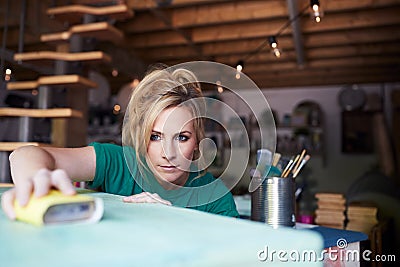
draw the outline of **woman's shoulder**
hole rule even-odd
[[[117,153],[121,153],[134,152],[134,149],[131,147],[126,146],[122,146],[118,144],[112,143],[107,143],[93,142],[89,144],[89,146],[93,146],[96,150],[100,150]]]
[[[122,150],[122,146],[114,143],[105,143],[97,142],[93,142],[89,144],[89,146],[100,147],[107,149],[109,149]]]

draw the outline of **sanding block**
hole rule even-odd
[[[36,197],[32,195],[27,205],[23,207],[21,207],[16,199],[14,203],[14,207],[16,215],[16,219],[25,222],[30,223],[37,226],[72,223],[93,223],[97,222],[102,218],[104,210],[103,202],[101,198],[97,198],[84,194],[78,194],[70,196],[62,194],[62,193],[56,190],[51,190],[48,195],[40,197]]]

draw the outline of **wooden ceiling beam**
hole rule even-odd
[[[334,68],[349,67],[372,66],[390,66],[394,67],[399,66],[400,59],[400,55],[396,56],[371,56],[367,58],[365,57],[352,57],[342,58],[316,59],[308,63],[307,68]],[[292,70],[297,70],[298,68],[295,62],[280,62],[278,61],[267,64],[259,61],[250,63],[245,66],[244,73],[263,73],[271,71]]]
[[[378,56],[383,54],[387,55],[400,56],[400,45],[396,42],[383,44],[382,43],[368,44],[352,45],[340,46],[334,46],[308,49],[305,54],[306,58],[310,60],[320,59],[352,57],[356,56],[363,57]],[[281,58],[277,59],[268,48],[249,59],[245,64],[251,62],[273,62],[289,60],[295,60],[295,52],[293,47],[287,48],[283,52]],[[228,56],[218,56],[214,58],[217,62],[228,62],[233,64],[238,61],[243,59],[243,55],[230,55]]]
[[[168,25],[167,25],[162,21],[160,20],[150,13],[138,13],[140,12],[136,13],[134,18],[121,22],[116,23],[118,29],[119,28],[127,34],[134,34],[147,32],[160,31],[164,31],[170,29]],[[165,13],[169,13],[169,10],[166,10]]]
[[[180,7],[198,5],[206,5],[213,4],[217,2],[232,2],[232,0],[179,0],[169,1],[141,0],[125,0],[125,2],[128,6],[134,10],[144,10],[156,8],[160,7],[157,3],[157,2],[161,2],[161,7],[163,2],[165,2],[165,7]]]
[[[375,27],[358,29],[351,29],[332,32],[323,32],[304,34],[303,36],[304,42],[306,47],[320,47],[336,45],[356,44],[361,43],[389,42],[392,41],[400,41],[400,24],[399,25]]]
[[[310,19],[302,20],[302,29],[304,34],[334,30],[341,30],[380,26],[391,25],[400,25],[400,7],[394,8],[360,11],[347,14],[331,14],[324,17],[321,23],[316,23]],[[286,20],[279,19],[268,21],[243,23],[218,26],[203,27],[192,29],[192,39],[196,42],[206,42],[228,40],[233,40],[243,38],[267,37],[271,35],[276,35],[277,31],[286,23]],[[292,32],[289,27],[285,32],[286,34]]]
[[[253,1],[218,1],[207,3],[207,5],[198,5],[172,9],[166,9],[162,11],[170,13],[172,25],[179,28],[186,27],[196,27],[210,25],[215,25],[227,23],[235,23],[253,20],[265,20],[282,17],[287,18],[288,16],[286,1]],[[388,7],[399,4],[397,0],[382,0],[378,1],[372,0],[361,0],[357,1],[351,0],[342,0],[340,1],[321,1],[321,5],[326,13],[332,13],[340,11],[353,11],[368,8]],[[122,29],[127,32],[132,33],[151,31],[158,31],[167,29],[162,23],[154,22],[154,17],[149,14],[142,13],[133,19],[122,24]],[[303,1],[298,5],[301,10],[309,5],[309,1]],[[151,1],[152,9],[156,8],[156,1]],[[176,1],[172,1],[171,6],[176,7]],[[135,9],[134,5],[132,8]]]
[[[305,33],[310,32],[318,32],[335,30],[346,29],[369,27],[373,27],[391,25],[396,25],[400,24],[400,6],[394,6],[392,7],[369,10],[354,11],[346,13],[340,13],[330,14],[323,17],[320,23],[316,23],[311,20],[303,20],[303,29]]]
[[[334,68],[326,68],[302,69],[293,70],[277,71],[261,73],[251,73],[247,75],[253,79],[260,79],[264,78],[268,79],[272,79],[301,78],[305,76],[311,77],[316,76],[320,77],[335,76],[339,76],[364,75],[378,75],[386,74],[389,76],[396,74],[396,70],[388,66],[384,67],[372,67],[358,66],[360,67],[342,68],[338,69]]]
[[[224,3],[186,8],[175,9],[172,14],[172,22],[177,27],[194,27],[209,25],[214,25],[226,23],[235,23],[252,20],[263,19],[269,19],[283,17],[288,17],[288,11],[286,5],[286,1],[241,1],[234,3]]]
[[[303,34],[308,34],[336,30],[351,30],[361,28],[400,25],[400,7],[395,8],[371,10],[367,11],[363,11],[346,14],[332,14],[324,17],[322,23],[316,23],[309,19],[303,20]],[[268,22],[264,21],[230,24],[219,26],[211,26],[195,28],[191,30],[191,40],[195,43],[202,43],[235,40],[245,38],[249,39],[256,38],[267,37],[271,35],[275,35],[280,28],[287,22],[283,19],[276,19]],[[146,47],[153,47],[169,45],[182,45],[186,43],[184,38],[172,30],[153,33],[144,33],[139,36],[127,37],[135,48]],[[290,28],[286,28],[285,34],[290,34]]]
[[[174,31],[167,31],[163,32],[160,32],[156,34],[141,34],[139,39],[138,36],[133,36],[129,35],[125,37],[124,46],[126,48],[130,48],[130,49],[134,48],[155,47],[163,46],[186,45],[187,41],[182,35]]]
[[[300,78],[296,77],[292,79],[266,79],[261,77],[253,80],[257,85],[260,88],[296,87],[309,86],[337,85],[356,84],[382,83],[391,82],[397,82],[399,81],[398,77],[385,75],[385,74],[374,75],[370,75],[358,74],[360,75],[338,76],[329,75],[322,77],[314,76],[310,77],[304,76],[306,77]]]
[[[172,12],[172,20],[175,26],[180,27],[195,27],[213,24],[234,23],[251,20],[262,19],[262,20],[280,17],[288,17],[287,5],[286,1],[240,1],[242,2],[230,3],[220,3],[211,5],[182,8],[177,9]],[[356,1],[352,0],[342,0],[340,1],[321,1],[321,5],[325,13],[332,13],[340,11],[351,11],[369,8],[373,8],[386,7],[400,4],[397,0],[382,0],[378,1],[372,0],[360,0]],[[299,2],[299,10],[309,7],[309,0]]]
[[[362,29],[333,32],[325,32],[303,35],[304,45],[307,48],[327,47],[334,45],[353,45],[386,42],[400,42],[400,33],[399,26],[387,26],[385,27],[380,27],[369,29]],[[202,45],[203,54],[208,56],[215,55],[226,55],[240,53],[238,54],[248,53],[248,51],[254,51],[266,40],[263,38],[259,38],[252,40],[246,40],[218,42],[206,43]],[[284,50],[295,48],[291,37],[285,35],[278,38],[279,46]],[[268,43],[266,49],[268,49]]]

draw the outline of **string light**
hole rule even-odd
[[[5,79],[5,81],[9,81],[11,80],[11,76],[12,72],[11,69],[7,68],[5,71],[4,81]]]
[[[284,30],[290,26],[292,22],[296,20],[303,15],[304,15],[307,10],[311,7],[312,11],[312,15],[316,22],[320,22],[323,15],[320,5],[319,0],[310,0],[310,6],[306,5],[297,15],[293,17],[284,24],[278,31],[275,35],[268,38],[260,45],[253,51],[247,55],[244,59],[239,61],[236,65],[236,79],[240,79],[240,74],[243,70],[243,64],[247,61],[252,57],[257,54],[265,47],[268,42],[273,53],[277,58],[281,58],[282,52],[278,46],[277,38],[282,34]]]
[[[117,77],[119,73],[117,69],[113,69],[111,74],[112,74],[113,77]]]
[[[240,75],[244,67],[244,62],[243,60],[239,60],[237,64],[236,65],[236,79],[240,79]]]
[[[135,88],[136,88],[140,81],[138,80],[140,79],[134,78],[131,83],[132,87]]]
[[[121,106],[119,104],[115,104],[113,108],[113,113],[114,115],[118,115],[119,114],[121,110]]]
[[[312,10],[312,15],[317,23],[319,23],[323,14],[321,9],[320,6],[319,0],[310,0],[310,6]]]
[[[222,93],[224,90],[222,86],[221,85],[221,81],[218,81],[216,82],[217,88],[218,93]]]
[[[274,36],[270,36],[268,39],[271,47],[272,49],[272,51],[277,58],[279,58],[281,56],[281,52],[279,48],[278,49],[278,44],[276,40],[276,37]]]

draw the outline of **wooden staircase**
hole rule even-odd
[[[40,51],[14,54],[14,60],[34,64],[54,64],[54,76],[41,76],[37,80],[12,82],[7,83],[7,90],[38,90],[38,100],[37,108],[16,108],[12,107],[0,108],[0,117],[17,117],[19,121],[19,134],[16,140],[8,142],[0,142],[0,182],[11,182],[8,158],[10,152],[19,147],[27,145],[44,146],[73,147],[86,145],[88,101],[88,89],[97,87],[96,83],[85,77],[86,72],[81,68],[71,75],[71,68],[68,64],[79,62],[85,66],[89,64],[110,63],[112,58],[101,51],[84,51],[82,41],[86,38],[94,38],[100,41],[120,42],[124,38],[123,33],[105,21],[98,21],[99,19],[110,18],[120,20],[133,16],[133,12],[124,4],[119,4],[112,6],[94,6],[96,1],[92,1],[90,5],[74,5],[51,8],[46,11],[49,16],[72,25],[68,30],[57,33],[44,34],[40,38],[42,42],[48,43],[56,46],[56,51]],[[52,122],[51,143],[42,143],[31,140],[33,118],[50,118]],[[57,93],[59,88],[66,89],[66,108],[52,108],[51,93]]]

